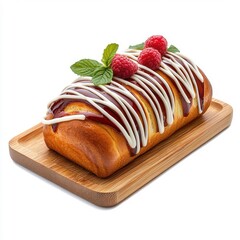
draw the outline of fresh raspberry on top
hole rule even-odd
[[[130,78],[133,74],[135,74],[138,69],[138,65],[127,57],[123,55],[117,54],[116,53],[112,61],[111,66],[111,67],[113,71],[113,75],[121,78],[126,79]]]
[[[152,48],[144,48],[140,54],[138,58],[138,62],[143,65],[150,68],[150,69],[154,70],[159,69],[162,58],[160,53],[156,49]]]
[[[167,41],[163,36],[159,35],[154,35],[150,37],[145,41],[144,48],[146,48],[151,47],[158,50],[162,55],[166,54],[167,48]]]

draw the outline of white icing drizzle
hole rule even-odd
[[[166,124],[171,125],[174,120],[174,108],[175,106],[173,93],[169,85],[164,78],[154,71],[138,63],[137,59],[141,51],[129,49],[123,54],[138,64],[139,69],[128,81],[114,76],[111,84],[96,86],[91,82],[91,77],[80,77],[64,89],[60,95],[51,101],[48,105],[49,110],[58,101],[62,99],[67,99],[87,102],[94,107],[105,117],[115,125],[118,130],[122,133],[131,148],[134,149],[135,155],[140,151],[141,147],[147,145],[149,136],[149,130],[147,114],[137,98],[128,88],[129,87],[139,92],[149,103],[155,116],[157,123],[159,132],[163,134]],[[202,109],[200,96],[196,80],[203,82],[204,79],[198,68],[190,59],[179,53],[174,53],[168,52],[163,56],[159,70],[169,76],[179,91],[186,103],[190,104],[192,98],[197,97],[199,113],[203,111]],[[56,124],[61,122],[75,120],[84,120],[88,117],[83,112],[79,112],[79,114],[69,115],[54,118],[49,120],[43,118],[42,123],[48,125]],[[79,89],[85,90],[92,94],[85,96]],[[118,119],[113,117],[106,109],[108,109],[113,113],[118,116]],[[114,101],[109,100],[106,95],[113,99]],[[133,103],[136,109],[129,103],[129,101]]]

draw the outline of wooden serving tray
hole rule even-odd
[[[42,125],[39,124],[15,137],[9,142],[10,154],[14,161],[75,194],[99,206],[114,206],[126,198],[147,183],[190,153],[230,125],[233,111],[231,106],[218,100],[214,99],[206,113],[186,126],[179,130],[172,136],[138,158],[106,179],[99,178],[61,156],[55,152],[47,148],[44,142],[42,132]]]

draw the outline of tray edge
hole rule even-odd
[[[34,162],[35,167],[31,164],[29,165],[26,160],[23,159],[27,157],[15,150],[16,146],[23,148],[18,140],[34,131],[38,131],[42,124],[40,123],[20,134],[16,136],[9,141],[9,150],[11,158],[17,163],[23,166],[44,178],[45,178],[58,185],[96,205],[104,207],[110,207],[114,206],[118,204],[155,178],[175,164],[185,157],[184,156],[174,162],[166,163],[165,169],[159,173],[158,172],[153,176],[149,176],[143,181],[141,181],[141,185],[136,187],[132,189],[131,193],[126,193],[126,186],[120,190],[116,189],[115,191],[105,192],[96,191],[92,189],[86,188],[69,179],[62,176],[50,169],[48,174],[44,173],[44,169],[45,167],[38,163]],[[212,135],[206,140],[202,140],[202,142],[190,152],[197,150],[196,149],[212,138],[217,135],[225,129],[230,126],[232,119],[233,114],[233,110],[231,106],[217,99],[213,99],[213,104],[219,104],[223,106],[221,111],[224,110],[225,114],[224,122],[221,126],[217,133],[213,131]],[[69,187],[69,185],[73,185],[73,187]],[[71,182],[71,184],[67,183]]]

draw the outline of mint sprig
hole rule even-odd
[[[78,75],[85,76],[91,76],[91,78],[94,74],[94,70],[95,71],[97,67],[98,68],[102,66],[102,64],[97,61],[90,59],[83,59],[75,63],[71,66],[72,71]]]
[[[92,83],[93,81],[94,85],[104,85],[110,83],[113,77],[113,72],[111,68],[109,67],[101,66],[103,67],[100,67],[96,69],[92,78]]]
[[[168,52],[177,53],[175,52],[180,52],[180,50],[176,47],[174,45],[170,45],[167,50]]]
[[[103,53],[102,60],[101,60],[104,65],[104,66],[109,67],[111,64],[112,60],[118,49],[118,44],[114,43],[109,44],[106,48],[105,48]]]
[[[116,53],[118,49],[119,45],[115,43],[111,43],[105,48],[102,56],[101,63],[95,60],[89,59],[83,59],[76,62],[70,67],[73,72],[78,75],[83,76],[88,76],[92,77],[92,81],[94,85],[104,85],[110,83],[113,77],[113,72],[110,66],[113,58]]]
[[[129,49],[142,50],[143,50],[144,46],[144,42],[139,44],[134,45],[130,45],[129,48]]]

